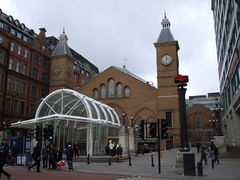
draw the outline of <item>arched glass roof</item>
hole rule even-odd
[[[107,105],[95,100],[76,91],[68,89],[61,89],[51,93],[43,99],[38,108],[35,115],[35,119],[29,121],[32,121],[32,123],[36,123],[42,121],[42,120],[53,119],[55,118],[68,120],[88,122],[92,122],[117,126],[120,126],[120,122],[118,116],[113,108]],[[24,123],[29,124],[30,122],[23,121],[16,123],[12,123],[13,126],[19,124],[23,125]]]

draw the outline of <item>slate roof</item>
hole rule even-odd
[[[170,42],[175,41],[175,40],[170,30],[170,23],[166,16],[165,14],[165,16],[161,23],[162,25],[162,29],[156,43]]]
[[[67,42],[68,40],[67,36],[64,31],[60,36],[59,39],[59,41],[57,45],[52,53],[52,55],[50,56],[55,57],[53,56],[67,55],[72,58],[73,58],[72,54],[69,47],[68,46]]]

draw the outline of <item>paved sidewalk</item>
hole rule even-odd
[[[129,166],[128,161],[119,163],[113,163],[109,166],[108,162],[104,163],[92,163],[88,164],[84,162],[75,162],[74,165],[75,171],[83,172],[88,173],[113,174],[122,175],[128,175],[133,177],[132,179],[140,179],[144,180],[159,179],[193,179],[230,180],[228,179],[234,180],[240,179],[240,169],[239,171],[240,163],[240,159],[220,159],[220,165],[215,165],[215,169],[211,169],[211,161],[206,165],[203,164],[203,176],[183,176],[183,168],[174,168],[175,164],[176,157],[176,153],[179,149],[173,149],[163,152],[163,156],[161,159],[161,174],[158,173],[158,158],[157,153],[149,153],[144,155],[132,156],[132,166]],[[200,154],[197,154],[195,148],[192,149],[195,154],[195,163],[196,165],[200,158]],[[151,155],[155,156],[154,157],[154,167],[151,167]]]

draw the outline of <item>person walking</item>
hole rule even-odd
[[[201,145],[199,142],[196,144],[197,149],[197,153],[200,153],[200,149]]]
[[[205,145],[202,145],[201,148],[201,158],[200,160],[201,164],[204,159],[205,165],[207,165],[207,154]]]
[[[47,168],[49,155],[49,147],[47,146],[48,147],[44,147],[42,151],[42,158],[43,164],[43,168]]]
[[[38,143],[35,147],[33,151],[33,152],[32,156],[35,162],[34,163],[34,164],[28,167],[28,171],[30,172],[30,169],[34,167],[35,166],[37,166],[37,171],[35,172],[41,172],[40,169],[41,155],[41,145]]]
[[[3,166],[6,164],[8,155],[9,153],[9,149],[7,141],[8,140],[4,138],[3,140],[2,138],[2,142],[0,146],[0,178],[2,173],[6,176],[7,176],[8,180],[10,180],[11,176],[11,174],[10,174],[3,169]]]
[[[73,172],[73,153],[74,155],[73,150],[71,145],[68,145],[68,149],[67,147],[65,154],[66,152],[66,156],[68,163],[69,171],[72,170]]]

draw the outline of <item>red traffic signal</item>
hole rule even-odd
[[[189,80],[188,75],[177,75],[175,78],[175,83],[177,84],[181,83],[185,83],[189,82]]]

